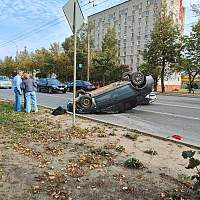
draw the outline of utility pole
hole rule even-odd
[[[76,124],[75,120],[76,114],[76,73],[77,69],[76,68],[77,62],[76,60],[77,54],[76,50],[77,44],[76,45],[77,40],[77,30],[81,27],[84,22],[84,19],[83,14],[80,7],[78,0],[68,0],[68,1],[63,7],[63,11],[69,23],[71,29],[74,35],[74,77],[73,94],[73,126],[77,125]]]
[[[87,42],[88,42],[87,46],[88,50],[87,65],[87,81],[91,80],[90,79],[90,28],[88,23],[87,37]]]
[[[74,42],[74,78],[73,93],[73,126],[77,125],[76,124],[75,120],[76,108],[76,56],[77,58],[76,51],[76,39],[77,41],[76,32],[76,0],[74,3],[74,11],[73,22],[73,26]]]

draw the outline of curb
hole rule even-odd
[[[113,123],[107,122],[101,121],[103,120],[94,119],[94,118],[79,114],[76,114],[76,116],[84,119],[88,119],[95,122],[102,123],[102,124],[115,126],[120,128],[124,128],[131,131],[134,131],[142,135],[143,135],[154,138],[162,140],[171,142],[177,144],[192,148],[198,150],[200,150],[200,146],[195,145],[184,142],[178,141],[168,138],[163,137],[149,133],[137,130],[138,129],[128,128],[124,126]],[[38,104],[38,105],[47,109],[49,109],[54,110],[55,108],[49,106],[41,105],[43,104]],[[4,99],[0,99],[0,101],[11,101],[13,100]],[[73,115],[73,113],[67,111],[67,114]]]
[[[140,134],[150,137],[166,141],[173,142],[173,143],[182,145],[198,150],[200,150],[200,146],[195,145],[184,142],[178,141],[168,138],[162,137],[157,135],[153,135],[153,134],[137,130],[138,129],[128,128],[125,126],[120,125],[113,123],[105,122],[101,120],[95,119],[91,117],[88,117],[84,115],[76,114],[76,116],[80,117],[80,118],[92,120],[92,121],[102,123],[102,124],[115,126],[120,128],[124,128],[131,131],[134,131]],[[69,112],[67,112],[68,114],[73,115],[73,113]]]
[[[195,95],[197,96],[193,95],[195,96],[184,94],[186,95],[182,94],[166,94],[162,93],[158,93],[155,95],[164,96],[168,96],[181,97],[194,98],[200,98],[200,95]]]

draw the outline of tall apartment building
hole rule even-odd
[[[132,70],[136,71],[138,66],[142,63],[142,57],[141,53],[144,49],[150,38],[150,33],[153,28],[154,23],[160,12],[162,4],[164,0],[129,0],[125,2],[100,12],[92,15],[88,17],[88,21],[93,23],[94,27],[92,31],[92,37],[94,42],[95,48],[100,49],[102,41],[109,27],[115,27],[117,35],[118,45],[118,54],[120,59],[120,63],[129,65]],[[166,1],[169,14],[173,17],[175,23],[183,27],[183,13],[182,0],[165,0]]]

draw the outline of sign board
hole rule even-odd
[[[72,31],[74,31],[74,26],[76,25],[76,30],[79,30],[82,26],[84,22],[84,17],[79,4],[77,0],[69,0],[63,7],[63,11],[67,19],[69,24]],[[74,20],[74,10],[76,14],[75,18],[76,20],[76,24],[73,24],[75,23]]]

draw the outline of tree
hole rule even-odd
[[[194,25],[190,34],[190,36],[187,36],[183,37],[182,42],[182,46],[178,64],[176,67],[177,70],[184,73],[189,76],[189,80],[188,87],[190,93],[191,91],[191,89],[194,84],[194,81],[197,75],[200,74],[200,21],[195,25]]]
[[[115,28],[109,28],[102,42],[102,47],[101,51],[96,52],[96,53],[93,59],[93,66],[95,70],[95,76],[98,77],[99,80],[102,80],[103,84],[104,85],[112,80],[111,76],[112,78],[115,69],[118,63],[117,50],[117,42]],[[94,75],[93,78],[94,80]]]
[[[33,70],[34,66],[32,60],[32,55],[34,54],[29,54],[29,52],[28,52],[26,47],[24,47],[24,50],[19,52],[19,53],[16,57],[15,59],[16,63],[16,64],[18,67],[19,68],[25,71],[28,71],[33,73]]]
[[[81,38],[79,35],[77,38],[77,78],[81,78],[86,77],[86,73],[87,57],[87,46],[86,39],[82,34]],[[68,56],[69,60],[69,64],[72,68],[73,70],[74,58],[74,40],[73,36],[72,36],[65,39],[64,43],[62,43],[62,46],[66,55]],[[79,64],[82,64],[84,67],[82,69],[78,68]]]
[[[160,67],[160,71],[161,85],[162,92],[166,92],[165,91],[164,81],[166,70],[175,65],[179,51],[180,47],[179,38],[179,34],[178,27],[174,26],[172,17],[168,16],[167,13],[166,9],[166,5],[163,5],[160,16],[155,23],[155,25],[153,31],[152,31],[150,36],[151,38],[150,42],[147,46],[147,51],[144,57],[147,61],[150,68],[150,69],[154,70],[153,68],[158,66]]]
[[[16,65],[15,60],[11,57],[7,56],[3,59],[5,60],[0,60],[0,74],[4,75],[9,76],[13,75],[13,72],[16,71]]]
[[[199,3],[196,3],[191,5],[192,9],[192,10],[198,18],[199,16],[200,18],[200,0]]]
[[[53,66],[53,60],[51,54],[47,49],[43,48],[41,49],[37,49],[34,54],[33,57],[33,62],[36,70],[40,71],[40,77],[48,77],[46,76],[50,75],[54,73]]]

